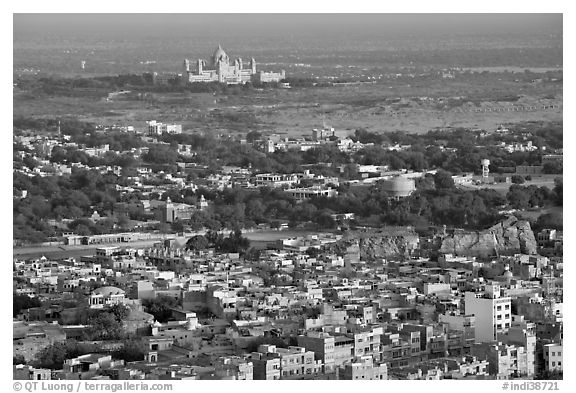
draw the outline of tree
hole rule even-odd
[[[540,215],[533,226],[534,231],[539,231],[543,229],[552,229],[563,230],[563,214],[559,212],[553,212]]]
[[[118,320],[113,312],[100,311],[94,315],[89,317],[88,321],[89,327],[86,332],[86,338],[89,340],[117,340],[123,338],[125,334],[122,322]]]
[[[188,250],[199,251],[204,250],[210,246],[210,243],[206,237],[202,235],[198,235],[191,237],[186,243],[186,247]]]
[[[555,182],[554,192],[556,197],[555,198],[556,205],[563,206],[563,179],[561,178],[556,178],[554,182]]]
[[[38,298],[34,298],[24,294],[20,295],[21,294],[13,294],[13,317],[16,317],[23,310],[36,307],[40,307],[41,303]]]
[[[309,257],[314,258],[315,258],[322,253],[321,252],[318,248],[313,247],[309,247],[306,251],[306,253]]]
[[[445,171],[440,170],[435,174],[434,175],[434,182],[436,189],[450,189],[454,188],[455,185],[454,181],[449,173]]]
[[[543,173],[548,174],[562,174],[563,172],[563,163],[560,161],[554,161],[552,162],[548,162],[543,165]]]
[[[57,342],[44,348],[36,355],[36,359],[33,363],[34,366],[40,368],[47,368],[53,370],[57,370],[62,369],[64,361],[67,359],[79,356],[85,353],[79,346],[75,340],[67,340],[63,342]]]
[[[22,354],[18,354],[13,356],[13,365],[26,364],[26,361],[23,355]]]
[[[242,236],[242,232],[240,230],[236,230],[229,235],[229,236],[225,238],[221,237],[217,240],[215,245],[217,251],[222,252],[235,253],[239,253],[244,254],[250,245],[250,243],[248,239]]]
[[[122,304],[115,304],[109,308],[109,312],[113,314],[116,320],[120,322],[124,321],[128,317],[130,313],[130,309],[129,307]]]
[[[152,314],[154,316],[155,320],[161,323],[165,323],[172,318],[172,309],[178,305],[178,301],[173,298],[166,296],[157,296],[156,298],[144,300],[143,304],[146,308],[148,313]]]
[[[332,217],[330,213],[326,212],[322,212],[316,217],[314,221],[322,228],[327,229],[331,229],[336,228],[337,224],[335,220]]]
[[[288,344],[282,338],[273,336],[265,336],[263,337],[258,337],[247,346],[246,351],[249,353],[257,351],[259,346],[266,344],[270,345],[274,345],[278,348],[287,348]]]
[[[260,132],[256,131],[251,131],[247,133],[246,139],[248,143],[252,143],[261,139],[262,135]]]
[[[244,255],[244,259],[250,261],[258,261],[263,251],[254,247],[250,247],[246,252]]]
[[[507,200],[512,207],[516,209],[525,209],[529,207],[530,194],[527,192],[526,188],[518,185],[512,185],[509,189],[508,193],[506,195]]]
[[[511,178],[512,183],[515,184],[523,184],[525,181],[524,177],[520,175],[513,175]]]
[[[125,340],[121,348],[112,353],[114,358],[123,360],[126,362],[131,362],[143,360],[145,357],[145,348],[141,340],[137,339],[133,339],[129,340]]]

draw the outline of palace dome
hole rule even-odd
[[[220,44],[219,43],[218,47],[213,54],[212,59],[214,65],[216,64],[218,60],[222,59],[227,62],[228,58],[227,54],[226,53],[222,48]]]

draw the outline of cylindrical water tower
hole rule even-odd
[[[383,189],[391,196],[395,198],[401,198],[406,197],[416,190],[415,181],[412,179],[401,177],[395,177],[393,178],[382,182]]]
[[[483,159],[481,160],[482,172],[482,176],[483,178],[487,178],[489,174],[489,169],[490,161],[487,159]]]

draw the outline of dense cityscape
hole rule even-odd
[[[79,62],[78,78],[20,72],[14,74],[13,164],[13,378],[19,380],[456,380],[563,379],[563,177],[562,70],[513,72],[474,72],[458,67],[392,72],[378,80],[306,76],[229,56],[218,42],[208,60],[185,60],[180,72],[151,71],[110,75],[82,75],[89,63]],[[327,104],[317,104],[316,127],[294,124],[292,133],[261,124],[266,116],[229,101],[232,96],[255,102],[256,97],[274,97],[270,104],[253,106],[254,111],[283,111],[278,96],[310,94],[317,101],[337,90],[360,93],[407,82],[428,84],[491,83],[497,77],[519,88],[480,97],[441,95],[401,95],[359,105],[397,119],[423,107],[452,116],[492,118],[492,126],[456,125],[424,128],[419,132],[380,129],[364,125],[342,126]],[[108,111],[93,118],[55,111],[41,116],[23,112],[26,99],[61,105],[73,96],[75,105],[96,102]],[[177,113],[181,98],[207,97],[211,109],[196,109],[193,120]],[[107,120],[127,104],[142,107],[144,119],[126,113],[116,122]]]

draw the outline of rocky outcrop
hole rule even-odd
[[[526,254],[537,254],[537,243],[529,223],[511,216],[502,222],[488,229],[480,231],[456,230],[450,233],[438,234],[435,239],[427,249],[431,251],[438,251],[445,254],[451,254],[462,256],[488,257],[496,255],[505,255],[521,253]],[[420,240],[418,235],[411,227],[395,227],[393,228],[354,230],[346,232],[340,241],[328,247],[331,251],[344,256],[345,260],[354,261],[359,259],[370,262],[382,259],[409,258],[420,246]]]
[[[362,260],[367,261],[374,261],[384,258],[396,258],[409,257],[412,251],[418,248],[419,242],[419,236],[410,228],[395,228],[393,229],[362,230],[346,232],[334,251],[338,252],[353,259],[352,255],[355,254]]]
[[[519,253],[528,254],[535,254],[537,250],[537,243],[529,223],[511,216],[504,221],[484,231],[456,231],[451,234],[441,236],[439,250],[440,252],[463,256],[471,256],[486,257],[498,254],[502,255]]]
[[[537,243],[529,223],[512,216],[488,229],[479,231],[461,230],[436,235],[435,241],[425,248],[431,251],[438,251],[445,254],[451,254],[462,256],[488,257],[496,255],[504,255],[520,253],[527,254],[535,254],[537,250]],[[344,256],[346,260],[352,261],[360,259],[366,261],[376,261],[380,259],[407,258],[420,247],[420,240],[418,235],[411,227],[397,227],[393,228],[354,230],[346,232],[340,241],[330,246],[331,251]]]

